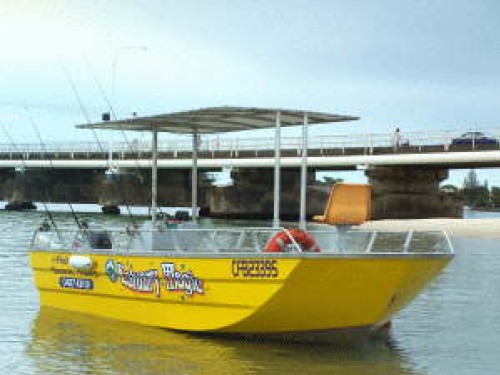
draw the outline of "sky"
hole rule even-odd
[[[144,115],[222,105],[278,107],[314,110],[359,116],[361,121],[323,126],[310,130],[314,134],[390,133],[397,125],[404,131],[465,131],[471,129],[500,130],[499,96],[500,82],[500,1],[472,1],[423,1],[244,0],[52,1],[0,0],[0,72],[0,121],[15,142],[38,142],[35,124],[45,141],[92,140],[92,133],[74,129],[74,125],[99,120],[102,112],[109,111],[109,103],[118,117],[127,117],[133,112]],[[500,171],[480,170],[478,178],[500,183]],[[461,185],[465,171],[451,171],[452,182]],[[102,139],[119,139],[120,134],[105,132]],[[284,135],[298,134],[298,129],[287,129]]]

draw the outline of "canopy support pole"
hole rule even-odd
[[[198,177],[198,173],[197,162],[198,156],[197,156],[199,144],[198,135],[198,131],[195,127],[193,130],[192,146],[193,150],[192,157],[192,176],[191,180],[192,190],[192,219],[193,223],[197,223],[197,195]]]
[[[280,180],[281,164],[280,166],[281,158],[281,141],[280,137],[281,123],[281,116],[280,112],[276,112],[275,126],[275,155],[274,178],[274,200],[273,223],[273,227],[280,227]]]
[[[306,202],[307,180],[307,158],[308,136],[308,115],[305,111],[303,119],[302,134],[302,156],[301,165],[300,188],[300,209],[299,224],[299,228],[305,230],[306,228]]]
[[[155,127],[152,131],[152,193],[151,212],[152,222],[153,228],[156,228],[157,216],[157,175],[158,153],[158,131]]]

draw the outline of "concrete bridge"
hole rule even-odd
[[[321,212],[326,196],[324,187],[314,187],[314,171],[363,169],[374,187],[373,199],[375,218],[454,216],[460,215],[459,204],[439,194],[439,183],[446,178],[448,169],[465,168],[500,167],[500,146],[491,139],[500,137],[500,128],[489,131],[489,143],[474,136],[468,141],[460,141],[460,132],[416,132],[403,134],[404,145],[393,145],[391,134],[374,134],[309,136],[308,160],[310,189],[308,202],[309,214]],[[131,141],[110,144],[74,142],[39,144],[0,144],[0,193],[3,199],[13,201],[69,201],[109,205],[124,203],[145,205],[149,200],[150,142]],[[198,154],[198,168],[207,171],[215,171],[225,168],[231,169],[234,183],[231,187],[212,187],[209,180],[201,178],[201,204],[217,216],[268,216],[272,211],[272,187],[274,159],[274,141],[270,138],[233,138],[205,137],[200,139],[200,150]],[[159,143],[159,198],[162,205],[189,206],[190,195],[191,139],[180,138]],[[293,216],[297,206],[301,149],[300,137],[282,137],[282,212],[284,216]],[[103,173],[111,167],[119,169],[120,175]]]
[[[419,132],[403,133],[403,140],[408,143],[399,147],[394,147],[391,134],[364,134],[308,136],[308,166],[317,169],[357,169],[360,165],[379,166],[414,166],[430,164],[452,168],[491,167],[500,167],[500,144],[485,144],[479,139],[472,138],[466,143],[454,144],[454,140],[460,140],[460,132]],[[104,142],[54,142],[41,145],[37,143],[14,144],[0,143],[0,167],[16,167],[24,164],[27,168],[108,168],[110,155],[115,166],[126,168],[150,168],[151,142],[135,141],[110,143]],[[250,138],[222,138],[209,136],[200,138],[199,167],[209,169],[231,167],[243,167],[267,168],[274,165],[274,142],[270,137]],[[159,167],[178,169],[191,168],[191,140],[186,137],[160,142],[159,147]],[[294,167],[300,165],[301,145],[301,137],[281,137],[281,153],[284,167]],[[489,129],[490,141],[500,138],[500,129]]]

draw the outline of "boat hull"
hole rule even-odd
[[[171,254],[141,255],[106,253],[78,254],[78,257],[88,257],[92,263],[92,268],[78,269],[69,252],[31,251],[30,256],[36,285],[39,291],[42,305],[109,318],[172,329],[189,331],[252,334],[277,334],[317,332],[344,329],[375,329],[390,320],[391,316],[409,303],[440,271],[451,260],[451,255],[371,255],[305,254],[292,256],[263,254],[253,257],[236,255],[213,257],[178,257]]]

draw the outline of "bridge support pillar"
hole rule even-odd
[[[462,217],[462,209],[459,203],[440,193],[439,185],[448,175],[448,170],[441,168],[407,167],[376,167],[365,171],[372,186],[372,216],[373,220],[382,219],[399,219],[445,217]]]
[[[13,211],[22,210],[36,209],[36,205],[30,200],[27,200],[26,195],[26,187],[27,181],[26,176],[26,172],[24,168],[16,168],[12,182],[12,191],[11,196],[8,203],[6,204],[5,209]]]
[[[118,184],[121,184],[120,177],[121,177],[116,171],[106,170],[104,178],[101,183],[100,189],[99,203],[101,206],[102,213],[107,214],[120,214],[119,202],[124,198],[120,195]]]
[[[214,217],[235,218],[272,219],[274,206],[273,189],[274,170],[270,169],[240,169],[232,171],[233,186],[219,187],[212,187],[208,195],[208,204],[210,208],[210,215]],[[300,169],[281,169],[281,190],[280,213],[281,219],[298,219],[299,213]],[[320,190],[309,188],[307,192],[307,215],[310,216],[323,213],[328,196],[328,192]],[[308,186],[314,184],[315,173],[311,171],[308,174]]]

